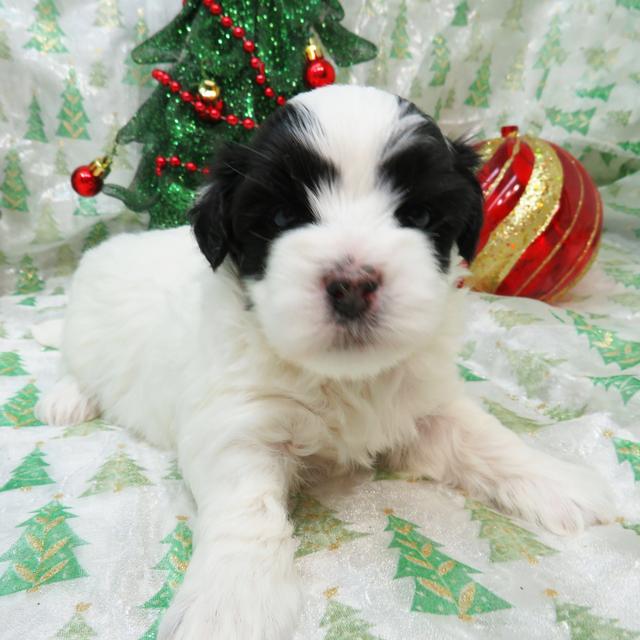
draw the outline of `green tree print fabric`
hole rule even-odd
[[[346,477],[302,488],[307,499],[291,495],[290,518],[299,554],[295,561],[305,589],[305,605],[293,640],[408,640],[428,638],[608,640],[639,636],[640,620],[633,560],[640,548],[639,427],[640,403],[640,113],[639,6],[637,0],[485,0],[341,0],[343,19],[334,0],[317,0],[329,19],[379,46],[377,59],[339,72],[339,82],[373,84],[410,99],[424,112],[434,117],[448,136],[496,137],[505,124],[562,146],[579,159],[598,184],[603,203],[603,241],[592,270],[577,287],[552,305],[524,299],[469,293],[457,363],[461,388],[489,414],[536,448],[592,468],[612,487],[615,501],[611,522],[565,540],[429,478],[418,469],[403,473],[384,457]],[[105,417],[78,425],[46,426],[37,417],[36,403],[54,382],[62,353],[41,347],[33,338],[33,326],[64,315],[73,273],[84,252],[124,232],[143,233],[148,218],[123,209],[122,203],[104,195],[82,200],[70,189],[70,171],[112,151],[115,135],[156,89],[149,64],[132,63],[133,47],[165,27],[182,8],[182,1],[86,0],[81,4],[56,0],[0,0],[0,75],[6,82],[0,109],[0,557],[0,599],[0,637],[58,639],[155,640],[162,615],[180,586],[185,548],[179,540],[181,525],[196,525],[194,506],[174,453],[158,451]],[[109,181],[125,185],[134,179],[142,148],[132,145],[118,149]],[[405,535],[387,530],[391,511],[411,526]],[[254,3],[243,0],[245,9],[269,11],[283,0]],[[442,566],[443,577],[407,558]],[[261,52],[264,33],[248,33]],[[218,78],[224,100],[235,90]],[[235,0],[220,0],[225,11],[233,12]],[[395,579],[401,558],[408,576]],[[416,540],[421,554],[399,542]],[[215,47],[214,21],[208,32]],[[187,9],[203,0],[185,0]]]

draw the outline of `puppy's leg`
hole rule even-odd
[[[69,375],[64,375],[38,402],[35,409],[35,415],[42,421],[53,426],[68,425],[73,425],[96,418],[100,415],[100,409],[96,400],[83,392],[75,378]]]
[[[506,511],[538,523],[556,534],[568,534],[580,531],[586,524],[610,519],[612,506],[605,483],[593,471],[552,457],[528,446],[495,418],[484,411],[468,398],[461,397],[444,407],[439,415],[422,419],[418,423],[419,439],[416,447],[404,454],[404,465],[411,471],[426,474],[437,480],[460,487],[479,497],[489,501]],[[399,451],[392,463],[401,463],[403,456]]]
[[[228,421],[228,414],[220,413],[218,420],[208,425],[208,433],[197,429],[186,430],[178,445],[181,468],[196,500],[198,513],[194,531],[194,552],[182,584],[161,623],[158,640],[291,640],[298,615],[300,597],[294,566],[295,543],[292,538],[292,528],[287,518],[287,496],[294,463],[278,448],[262,443]],[[224,422],[225,438],[215,434],[221,427]]]

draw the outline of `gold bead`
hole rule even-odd
[[[212,80],[206,79],[201,82],[198,89],[198,92],[201,98],[206,102],[212,102],[218,99],[221,95],[221,91],[219,87],[216,82]]]

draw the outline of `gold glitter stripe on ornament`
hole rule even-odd
[[[494,155],[498,147],[504,142],[504,138],[493,138],[495,139],[490,139],[483,142],[481,144],[477,150],[480,156],[482,162],[485,163]]]
[[[580,261],[591,247],[601,223],[602,215],[602,199],[598,196],[596,212],[596,217],[593,230],[589,239],[586,244],[584,249],[574,264],[573,268],[547,295],[547,301],[551,302],[559,299],[567,293],[571,289],[577,285],[588,272],[597,256],[599,247],[595,248],[591,257],[578,277],[573,281],[563,287],[560,291],[556,292],[557,286],[570,277]]]
[[[563,171],[561,163],[551,145],[540,139],[524,136],[523,139],[533,151],[535,160],[531,177],[521,197],[512,211],[493,231],[484,247],[471,264],[470,286],[479,290],[490,293],[495,291],[520,258],[532,241],[544,231],[552,219],[559,206],[563,180]]]
[[[574,158],[569,158],[572,164],[576,168],[576,172],[580,181],[579,201],[575,210],[575,214],[570,224],[559,241],[534,271],[520,287],[515,291],[514,296],[518,296],[526,287],[540,272],[549,262],[558,251],[562,248],[563,244],[570,234],[577,223],[584,199],[584,180],[581,171],[577,168]]]
[[[487,200],[499,185],[504,177],[506,173],[511,167],[516,157],[520,150],[521,142],[519,138],[515,144],[510,157],[506,161],[504,165],[495,179],[489,187],[483,194]]]

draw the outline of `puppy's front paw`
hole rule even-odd
[[[275,579],[262,571],[260,566],[255,566],[252,571],[230,574],[224,571],[224,567],[212,568],[211,572],[197,571],[191,574],[187,573],[187,578],[161,621],[157,640],[292,640],[299,612],[300,596],[295,580]],[[229,582],[224,580],[225,572]]]
[[[605,482],[594,472],[589,469],[554,459],[544,459],[535,471],[508,479],[496,484],[496,492],[490,498],[504,509],[538,524],[558,535],[570,535],[582,531],[585,526],[596,523],[605,523],[613,518],[613,501]]]

